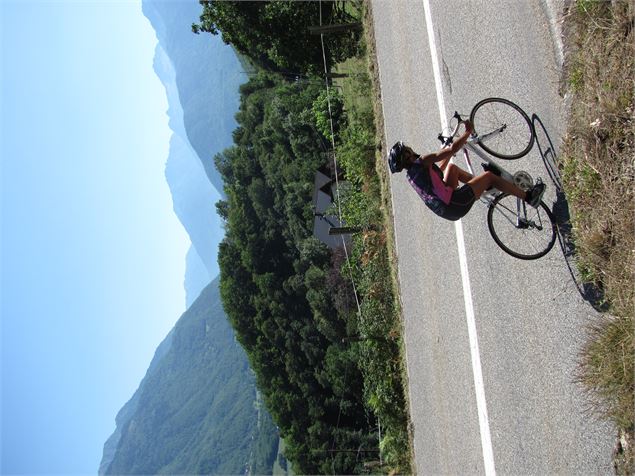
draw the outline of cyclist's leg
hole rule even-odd
[[[524,191],[506,180],[488,171],[477,176],[467,182],[472,188],[477,199],[484,191],[493,186],[502,192],[510,194],[525,200],[527,195]]]
[[[446,167],[444,173],[444,182],[453,188],[457,188],[459,183],[467,183],[474,178],[473,176],[464,170],[452,163],[448,163]]]

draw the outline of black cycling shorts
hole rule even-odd
[[[453,221],[460,219],[468,213],[476,199],[475,195],[470,185],[466,184],[453,191],[450,202],[446,207],[445,211],[442,216],[444,218]]]

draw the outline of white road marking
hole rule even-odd
[[[485,470],[485,474],[489,476],[495,476],[495,468],[489,423],[482,372],[473,304],[468,269],[462,222],[459,220],[455,222],[455,227],[460,265],[467,322],[476,399],[482,450]],[[422,0],[425,13],[426,25],[431,56],[441,123],[444,131],[448,126],[441,77],[429,0]]]

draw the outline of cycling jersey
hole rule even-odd
[[[424,165],[421,159],[417,159],[408,169],[407,174],[409,182],[417,193],[428,207],[436,214],[446,219],[454,221],[459,219],[465,215],[470,209],[475,201],[475,197],[472,188],[466,184],[456,190],[449,186],[443,182],[443,174],[439,167],[435,164]]]
[[[436,214],[442,216],[445,211],[452,192],[451,188],[444,184],[442,180],[442,172],[436,164],[424,165],[421,159],[417,159],[408,169],[407,174],[408,180],[417,193],[428,207]],[[450,189],[448,194],[447,189]]]

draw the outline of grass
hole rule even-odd
[[[412,453],[409,432],[409,422],[402,338],[402,328],[395,274],[390,247],[392,239],[390,212],[387,208],[386,193],[376,167],[382,142],[378,138],[376,121],[378,117],[373,98],[369,93],[374,88],[372,53],[367,49],[375,47],[368,30],[373,27],[364,2],[355,2],[354,8],[364,18],[365,38],[360,55],[337,65],[336,72],[349,75],[334,82],[343,98],[347,121],[336,138],[336,154],[339,166],[344,170],[351,186],[344,189],[340,200],[343,217],[347,225],[362,227],[364,231],[353,235],[350,269],[361,298],[361,314],[358,324],[361,369],[364,377],[364,399],[373,412],[381,432],[380,450],[381,465],[367,470],[404,474],[412,473]]]
[[[635,51],[634,25],[635,20],[632,2],[578,0],[571,8],[566,18],[567,44],[566,80],[571,99],[571,109],[562,155],[561,169],[565,191],[571,212],[578,267],[582,278],[601,290],[608,311],[588,329],[588,340],[581,354],[578,380],[587,391],[591,410],[598,417],[612,422],[618,430],[619,436],[615,454],[615,469],[618,474],[634,474],[633,441],[635,406],[635,325],[634,275],[635,265],[635,138],[634,65]]]

